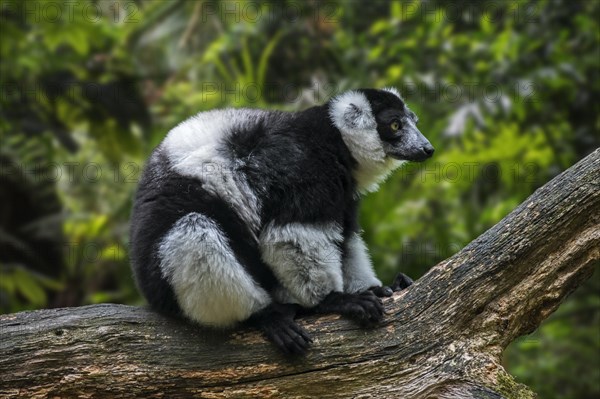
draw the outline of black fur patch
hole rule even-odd
[[[343,227],[347,218],[355,218],[354,195],[355,188],[352,173],[354,162],[339,133],[330,122],[326,107],[320,106],[283,118],[276,114],[274,123],[258,125],[252,130],[235,132],[227,141],[230,153],[240,156],[248,154],[240,171],[245,174],[251,187],[255,190],[263,206],[261,215],[263,222],[272,221],[280,225],[292,222],[309,223],[337,222]]]
[[[360,89],[358,91],[363,93],[366,97],[371,106],[372,111],[374,115],[378,114],[382,111],[388,109],[397,109],[406,112],[407,108],[404,102],[395,95],[389,92],[384,90],[368,89]]]

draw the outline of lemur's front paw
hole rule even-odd
[[[336,313],[353,319],[362,325],[369,326],[376,324],[382,320],[384,313],[382,301],[372,291],[365,291],[361,293],[354,294],[335,292],[328,295],[318,306],[318,311],[322,313]]]
[[[352,318],[364,326],[371,326],[380,322],[383,318],[384,314],[384,310],[382,302],[380,298],[370,291],[366,291],[359,294],[349,302],[351,308],[349,311],[348,316]]]
[[[393,282],[391,286],[391,289],[395,292],[400,291],[406,288],[407,288],[415,282],[409,277],[403,273],[398,273]]]
[[[387,286],[373,286],[375,287],[370,287],[368,290],[372,292],[378,297],[391,297],[393,294],[393,289]]]

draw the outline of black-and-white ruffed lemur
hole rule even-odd
[[[374,273],[357,219],[360,194],[373,191],[390,172],[406,161],[423,161],[432,155],[434,148],[416,127],[417,117],[406,105],[395,89],[360,89],[340,94],[323,105],[294,113],[248,109],[224,109],[199,113],[172,129],[151,155],[140,181],[131,218],[131,262],[138,286],[153,308],[159,311],[182,316],[201,325],[223,328],[247,321],[261,329],[268,338],[288,354],[303,354],[311,342],[310,335],[294,321],[298,311],[341,314],[369,327],[383,318],[382,297],[413,282],[401,273],[391,287],[384,286]]]

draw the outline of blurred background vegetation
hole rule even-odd
[[[598,147],[600,138],[600,2],[595,0],[485,1],[466,0],[380,1],[156,1],[38,1],[0,0],[0,83],[0,311],[5,313],[31,309],[108,302],[143,304],[132,280],[127,258],[128,220],[133,194],[146,156],[174,125],[199,111],[226,106],[297,110],[323,102],[336,93],[350,88],[396,86],[420,118],[420,128],[437,149],[434,159],[402,169],[362,203],[361,218],[378,275],[389,281],[399,269],[417,278],[437,262],[456,252],[507,214],[536,189]],[[506,352],[505,366],[544,398],[600,398],[600,280],[597,273],[534,333],[513,343]]]

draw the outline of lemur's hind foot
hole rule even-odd
[[[267,339],[272,342],[286,355],[304,355],[312,342],[312,339],[304,329],[293,320],[297,312],[297,305],[273,303],[251,317],[247,322],[261,330]]]

